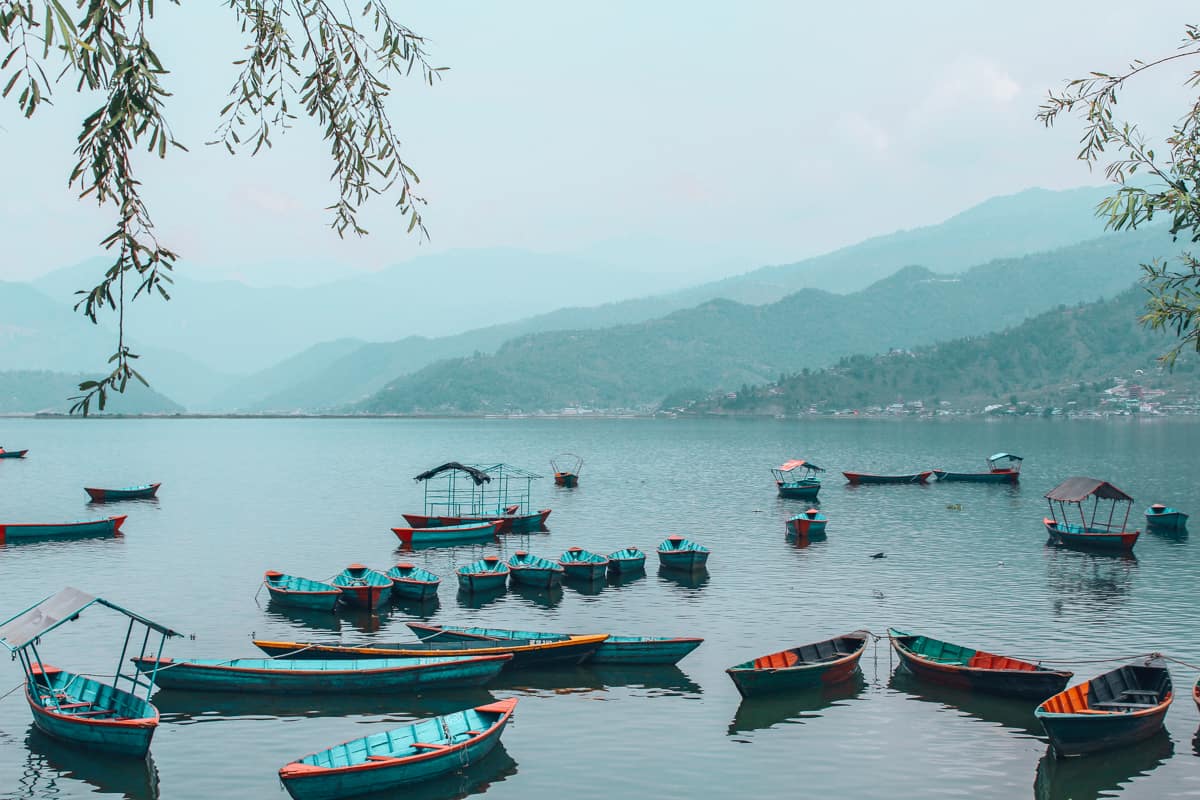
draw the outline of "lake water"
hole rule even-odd
[[[1197,542],[1144,533],[1131,558],[1062,551],[1045,546],[1042,493],[1072,474],[1107,478],[1135,497],[1135,521],[1152,501],[1180,507],[1200,522],[1200,425],[1183,421],[955,421],[946,423],[872,420],[41,420],[0,420],[0,445],[32,449],[26,461],[0,461],[0,520],[58,522],[128,512],[123,537],[0,547],[0,613],[7,617],[67,584],[98,594],[194,636],[167,644],[173,658],[258,656],[250,637],[359,641],[412,639],[404,623],[416,619],[524,629],[704,636],[705,643],[673,669],[562,669],[506,675],[489,689],[361,698],[241,696],[160,691],[155,699],[163,717],[147,763],[92,757],[36,734],[21,690],[0,699],[0,797],[283,798],[277,768],[306,753],[419,718],[514,695],[522,698],[501,749],[476,767],[396,798],[555,798],[782,796],[1036,798],[1200,796],[1200,718],[1190,695],[1198,670],[1172,663],[1176,695],[1164,734],[1127,751],[1058,763],[1050,757],[1031,705],[938,689],[892,673],[897,662],[884,640],[862,657],[862,681],[827,692],[742,703],[724,668],[759,655],[864,627],[882,635],[890,625],[1009,655],[1069,660],[1078,681],[1111,667],[1094,661],[1158,651],[1200,666]],[[438,608],[370,614],[306,615],[275,610],[258,591],[264,569],[325,579],[356,560],[383,569],[401,559],[389,528],[423,505],[414,475],[443,461],[507,462],[549,474],[548,458],[564,450],[586,458],[578,490],[556,489],[548,478],[535,484],[534,506],[553,508],[548,533],[506,537],[502,544],[421,551],[410,559],[444,577]],[[456,596],[452,568],[490,552],[524,549],[553,559],[573,544],[602,553],[633,545],[651,553],[646,577],[589,593],[568,587],[559,595],[512,591],[481,605]],[[778,499],[768,469],[796,456],[830,467],[820,499],[829,520],[828,540],[800,549],[784,540],[784,520],[807,504]],[[44,659],[77,671],[111,674],[124,630],[121,617],[98,607],[43,640]],[[836,470],[891,472],[933,467],[973,471],[995,450],[1026,456],[1020,488],[963,485],[847,487]],[[651,550],[674,531],[712,547],[707,578],[691,582],[659,574]],[[124,486],[153,480],[163,482],[159,500],[89,508],[82,486]],[[19,665],[0,665],[0,694],[21,684]]]

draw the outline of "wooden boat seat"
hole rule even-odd
[[[1159,695],[1159,691],[1148,689],[1127,689],[1120,692],[1119,698],[1147,698],[1157,700]]]
[[[1157,707],[1157,703],[1147,703],[1131,702],[1120,700],[1116,701],[1098,702],[1091,704],[1095,708],[1113,711],[1123,711],[1145,709]]]
[[[437,743],[414,742],[409,746],[419,749],[435,749],[433,750],[447,749],[449,745]]]
[[[55,707],[59,710],[69,710],[87,708],[91,707],[93,703],[87,702],[77,702],[75,703],[60,704]]]
[[[115,713],[114,709],[92,709],[94,710],[76,712],[73,716],[101,716]]]

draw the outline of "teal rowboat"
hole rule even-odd
[[[436,575],[410,563],[399,563],[388,570],[387,575],[393,582],[393,597],[423,600],[436,596],[441,579]]]
[[[417,722],[405,727],[369,735],[304,757],[282,767],[278,774],[283,785],[294,800],[336,800],[344,797],[378,793],[466,768],[480,761],[494,749],[518,701],[516,697]]]
[[[461,641],[377,642],[349,645],[254,640],[255,646],[274,658],[331,660],[338,659],[377,659],[416,658],[433,656],[462,658],[486,655],[507,654],[513,658],[506,666],[509,670],[551,664],[578,664],[586,660],[608,638],[603,633],[568,637],[561,640],[534,640],[496,639]]]
[[[675,664],[703,643],[703,638],[618,635],[609,635],[584,663],[593,664],[635,664],[654,665]],[[502,641],[506,640],[555,642],[566,641],[576,637],[571,634],[417,623],[407,623],[418,637],[426,641]]]
[[[116,515],[99,520],[64,523],[0,523],[0,544],[21,539],[64,538],[78,538],[117,535],[127,515]]]
[[[565,577],[582,580],[593,581],[599,580],[605,577],[609,562],[607,557],[584,550],[578,547],[570,547],[560,558],[558,563],[563,568]]]
[[[28,451],[28,449],[16,450],[5,450],[0,447],[0,459],[17,459],[24,458]]]
[[[710,552],[708,548],[677,535],[672,535],[662,542],[657,549],[661,566],[666,569],[684,571],[697,571],[705,569]]]
[[[274,693],[313,692],[328,693],[361,693],[480,686],[494,678],[511,658],[511,653],[461,658],[451,657],[434,657],[378,659],[323,660],[246,658],[226,660],[210,659],[191,659],[176,661],[164,658],[136,657],[132,662],[142,672],[157,672],[159,685],[165,688],[210,691]]]
[[[459,567],[457,573],[460,590],[470,593],[483,593],[502,590],[505,588],[510,572],[509,566],[494,555],[489,555],[470,564]]]
[[[429,547],[458,544],[494,541],[499,530],[504,523],[500,520],[484,520],[461,524],[436,527],[394,527],[392,530],[404,547]]]
[[[561,585],[565,571],[562,566],[550,560],[532,555],[519,549],[508,561],[512,582],[542,588],[550,588]]]
[[[1145,516],[1148,527],[1164,530],[1180,530],[1185,528],[1188,518],[1187,514],[1159,503],[1155,503],[1145,510]]]
[[[802,690],[841,683],[850,679],[858,668],[859,661],[865,649],[869,634],[860,630],[841,636],[766,655],[731,667],[726,670],[743,698],[773,692]]]
[[[147,649],[152,631],[160,634],[157,650],[160,657],[166,639],[180,634],[108,601],[69,587],[0,624],[0,644],[8,648],[20,662],[25,675],[25,693],[36,728],[51,737],[95,752],[145,758],[159,720],[159,713],[148,698],[154,687],[156,674],[139,675],[123,661],[133,639],[145,629],[140,646]],[[129,618],[125,639],[112,682],[107,683],[46,664],[37,651],[44,636],[65,623],[78,619],[81,612],[95,604],[106,606]]]
[[[267,588],[272,601],[294,607],[333,611],[342,595],[342,589],[335,585],[289,575],[273,570],[269,570],[264,573],[263,585]]]
[[[342,600],[349,605],[369,609],[374,609],[387,602],[390,598],[393,582],[388,576],[359,564],[352,564],[330,581],[342,590]]]
[[[85,491],[93,502],[100,503],[134,499],[147,499],[155,497],[161,483],[153,483],[144,485],[114,489],[96,488],[85,487]]]
[[[646,554],[638,548],[630,547],[609,554],[608,572],[617,575],[630,575],[643,572],[645,568]]]

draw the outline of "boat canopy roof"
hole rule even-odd
[[[997,453],[986,459],[990,462],[993,462],[1002,460],[1017,461],[1021,461],[1024,459],[1019,456],[1007,453]]]
[[[72,587],[66,587],[6,621],[0,625],[0,643],[13,652],[19,651],[46,633],[66,623],[77,619],[80,612],[95,604],[104,605],[168,637],[182,635],[177,632],[104,599],[90,595]]]
[[[456,462],[448,462],[415,476],[414,480],[418,482],[424,481],[444,472],[453,471],[460,471],[466,473],[478,486],[491,480],[486,470]]]
[[[1133,498],[1108,482],[1088,477],[1071,477],[1044,495],[1049,500],[1064,502],[1081,502],[1090,496],[1116,501],[1133,502]]]
[[[789,472],[801,468],[805,468],[816,471],[825,471],[824,469],[808,461],[800,459],[794,459],[786,462],[777,468],[780,472]]]

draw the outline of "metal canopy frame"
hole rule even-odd
[[[1134,499],[1107,482],[1088,478],[1071,478],[1045,494],[1053,521],[1058,525],[1060,513],[1063,525],[1069,525],[1067,505],[1074,506],[1080,515],[1083,532],[1123,532],[1127,530],[1128,519],[1133,505]],[[1097,522],[1096,517],[1099,510],[1099,503],[1102,498],[1111,503],[1107,521]],[[1119,527],[1112,523],[1118,503],[1124,503],[1126,507],[1124,518]],[[1093,500],[1090,519],[1086,515],[1084,505],[1089,497]],[[1058,512],[1054,509],[1058,503]],[[1086,494],[1079,494],[1086,489]]]
[[[532,480],[542,479],[542,475],[503,463],[486,465],[472,464],[441,470],[423,481],[425,513],[432,516],[504,515],[518,513],[530,507]],[[484,473],[490,480],[478,482],[472,472]]]
[[[562,473],[564,472],[579,475],[584,462],[582,458],[576,454],[568,452],[564,452],[557,455],[549,461],[555,473]],[[568,462],[571,466],[565,469],[559,467],[559,461]]]
[[[14,660],[19,658],[30,689],[49,688],[48,683],[38,681],[43,663],[37,648],[42,636],[69,622],[77,620],[81,612],[93,605],[103,605],[129,618],[125,638],[113,677],[112,687],[119,690],[122,679],[129,682],[129,693],[138,696],[137,689],[141,686],[145,691],[144,699],[148,702],[156,681],[158,666],[166,640],[182,634],[102,598],[90,595],[72,587],[66,587],[0,624],[0,643],[9,649]],[[156,665],[147,681],[135,668],[126,674],[124,670],[125,657],[136,626],[145,629],[140,652],[145,654],[150,643],[151,633],[159,633]],[[50,698],[56,710],[61,710],[58,694],[52,692]],[[38,664],[38,673],[34,673],[34,664]]]
[[[985,460],[990,471],[998,470],[997,462],[1005,461],[1007,463],[1004,468],[1009,469],[1018,474],[1023,463],[1023,458],[1019,456],[1007,453],[996,453]]]
[[[787,462],[771,471],[777,482],[782,483],[796,483],[806,481],[819,481],[819,473],[826,470],[811,462],[800,459],[794,459]],[[795,475],[799,470],[804,470],[800,476]]]

